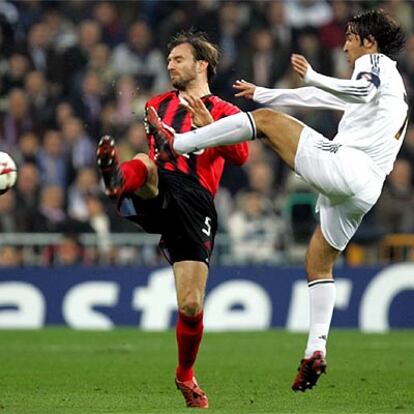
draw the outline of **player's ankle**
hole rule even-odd
[[[176,376],[177,380],[182,382],[191,380],[194,376],[194,369],[192,368],[185,368],[178,366],[176,370]]]

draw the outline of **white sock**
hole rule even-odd
[[[310,307],[310,325],[307,346],[305,352],[305,358],[309,358],[315,351],[322,351],[326,356],[326,346],[330,325],[335,303],[336,291],[335,284],[333,279],[319,279],[309,283]]]
[[[253,117],[250,113],[241,112],[237,114],[226,117],[204,127],[199,128],[189,132],[180,134],[175,134],[174,145],[174,150],[181,154],[194,152],[206,148],[234,144],[249,140],[255,139],[256,135],[256,128]]]

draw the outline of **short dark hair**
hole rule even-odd
[[[197,61],[208,61],[207,74],[208,82],[210,83],[216,74],[219,62],[220,54],[218,46],[211,42],[209,40],[206,34],[200,31],[189,30],[187,31],[182,31],[173,36],[168,43],[168,52],[179,45],[187,43],[192,46],[194,58]]]
[[[378,46],[378,51],[390,57],[394,57],[403,47],[405,43],[405,35],[403,31],[395,21],[391,18],[389,14],[380,9],[364,12],[351,18],[347,23],[346,30],[354,34],[359,36],[362,44],[363,39],[369,39],[371,35],[377,42]]]

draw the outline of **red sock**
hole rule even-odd
[[[194,375],[193,365],[196,359],[203,332],[203,310],[197,316],[188,316],[179,311],[178,314],[178,319],[176,327],[176,333],[178,348],[178,359],[179,363],[176,372],[177,379],[180,381],[189,381]]]
[[[145,184],[147,180],[148,172],[147,168],[143,161],[138,159],[135,159],[125,162],[120,165],[121,170],[124,176],[124,186],[123,191],[127,193],[130,192],[135,192]]]

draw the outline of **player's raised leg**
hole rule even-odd
[[[260,109],[252,112],[255,125],[258,132],[262,135],[269,145],[283,160],[290,167],[294,170],[295,164],[295,159],[301,133],[305,126],[302,122],[286,114],[269,109]]]
[[[258,136],[263,136],[272,148],[290,167],[294,169],[294,163],[297,147],[304,124],[296,119],[285,114],[268,109],[261,109],[248,113],[238,113],[187,133],[177,134],[159,120],[155,110],[152,108],[147,119],[157,138],[161,157],[171,158],[177,154],[190,153],[205,148],[233,144],[254,139]]]
[[[325,239],[319,225],[315,230],[309,245],[305,260],[305,268],[308,280],[310,305],[310,323],[308,339],[304,357],[299,365],[298,372],[294,380],[292,387],[293,391],[304,391],[313,387],[317,382],[321,374],[326,372],[326,347],[330,325],[335,303],[335,286],[332,273],[333,266],[340,252],[340,251],[332,247]]]
[[[158,174],[156,166],[152,160],[145,154],[137,154],[132,160],[122,163],[120,163],[115,141],[113,137],[106,135],[101,138],[98,144],[96,153],[97,165],[101,172],[104,182],[106,194],[113,200],[117,200],[123,193],[136,193],[143,199],[155,197],[158,193]]]
[[[175,262],[173,267],[174,271],[177,292],[178,312],[178,317],[176,329],[176,334],[178,349],[178,365],[176,371],[176,383],[177,387],[182,393],[188,407],[199,408],[208,408],[208,399],[205,393],[199,386],[195,377],[194,370],[194,366],[203,334],[203,304],[208,272],[208,268],[206,264],[202,262],[192,261]]]

